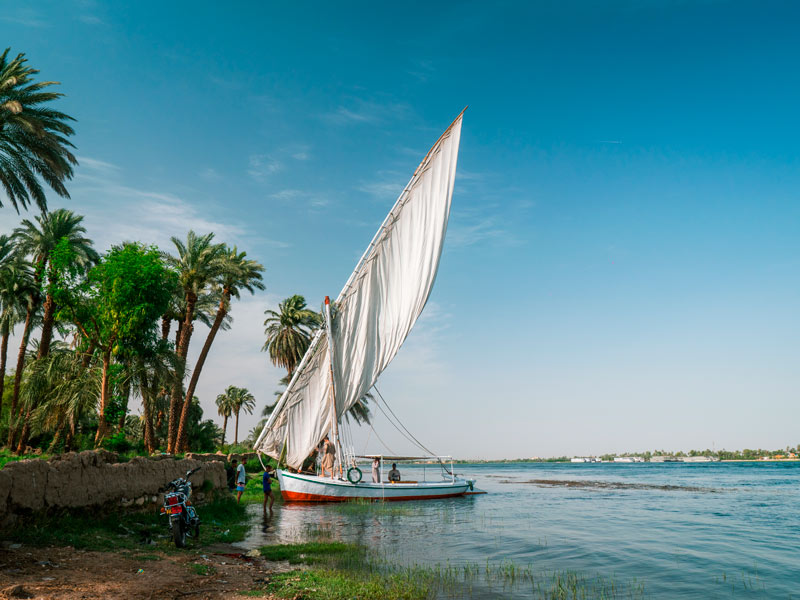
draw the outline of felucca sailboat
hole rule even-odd
[[[442,478],[436,481],[374,482],[363,480],[356,461],[376,456],[356,456],[352,447],[342,449],[342,420],[349,409],[372,389],[380,375],[393,359],[420,315],[429,297],[437,273],[448,221],[454,184],[463,114],[463,110],[437,141],[418,167],[369,245],[334,303],[325,298],[324,327],[319,329],[255,444],[255,451],[277,459],[281,467],[277,471],[283,498],[288,501],[340,501],[358,498],[393,500],[430,499],[463,495],[473,490],[473,481],[460,478],[437,457],[428,455],[415,458],[441,463]],[[304,462],[327,435],[336,448],[336,479],[299,472]],[[380,457],[383,463],[411,457]]]

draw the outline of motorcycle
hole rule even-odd
[[[200,530],[200,519],[190,501],[191,487],[190,476],[202,467],[198,467],[187,472],[183,478],[178,478],[167,484],[163,491],[168,491],[164,497],[164,505],[159,513],[168,517],[168,523],[176,547],[181,548],[185,546],[187,536],[198,538]]]

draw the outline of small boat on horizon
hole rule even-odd
[[[276,459],[280,467],[277,472],[283,498],[288,501],[319,502],[355,500],[418,500],[444,498],[482,492],[474,490],[474,481],[456,476],[451,462],[448,470],[444,457],[436,456],[414,438],[409,436],[426,455],[417,457],[356,456],[348,426],[343,419],[348,410],[372,390],[378,378],[397,353],[425,306],[436,278],[449,216],[455,177],[463,114],[463,110],[437,141],[418,167],[366,250],[334,303],[326,296],[324,307],[324,325],[317,332],[255,444],[256,452]],[[438,461],[442,478],[432,481],[383,481],[383,468],[378,482],[365,482],[358,460],[375,459]],[[333,468],[336,478],[301,472],[304,463],[327,436],[335,449],[336,463]]]

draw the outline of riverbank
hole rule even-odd
[[[262,521],[257,504],[252,482],[248,482],[247,502],[238,506],[230,496],[197,507],[203,521],[200,540],[190,539],[185,549],[175,549],[162,518],[150,511],[99,514],[69,513],[33,519],[8,533],[0,545],[0,598],[43,598],[65,600],[96,600],[114,598],[161,600],[169,599],[214,600],[237,597],[318,600],[423,600],[431,598],[479,598],[472,589],[524,587],[533,591],[532,598],[575,597],[589,599],[644,598],[643,587],[570,572],[542,572],[508,562],[501,564],[464,563],[457,566],[437,564],[395,563],[390,555],[375,552],[364,545],[335,539],[336,532],[309,523],[302,542],[272,544],[248,549],[242,543],[253,526],[269,526],[270,519]],[[410,516],[417,504],[391,505],[356,503],[333,507],[347,515],[397,518]],[[277,502],[275,518],[289,508]]]
[[[247,528],[246,509],[227,497],[197,507],[202,519],[200,540],[190,539],[186,549],[174,548],[164,519],[154,510],[134,512],[126,511],[66,512],[53,516],[31,518],[3,535],[0,551],[0,598],[54,598],[67,600],[120,598],[143,599],[181,598],[198,599],[228,598],[236,592],[258,590],[264,574],[278,570],[280,566],[257,565],[258,558],[243,556],[242,550],[232,545],[244,538]]]

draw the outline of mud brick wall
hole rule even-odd
[[[190,458],[178,459],[163,456],[134,458],[127,462],[118,462],[116,454],[100,450],[66,454],[49,460],[37,459],[8,463],[0,470],[0,527],[12,526],[19,516],[61,509],[76,509],[107,505],[125,507],[161,503],[163,497],[159,490],[172,480],[185,474],[188,470],[201,466],[200,470],[191,476],[194,500],[200,502],[204,499],[201,490],[205,480],[210,481],[213,490],[227,488],[224,463],[220,461],[202,461]]]

